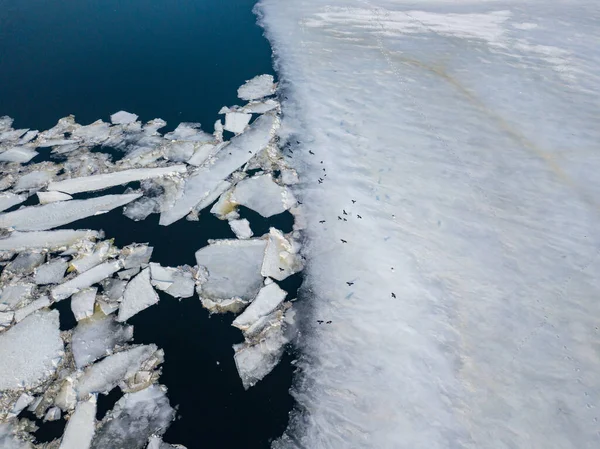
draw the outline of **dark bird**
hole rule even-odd
[[[351,200],[353,204],[356,203],[356,200],[352,200],[354,199]]]
[[[346,211],[344,210],[343,209],[343,214],[346,215],[348,215]]]
[[[285,270],[283,268],[279,268],[279,271],[282,272]]]
[[[323,164],[323,161],[320,161],[321,164]]]
[[[321,221],[318,222],[322,224],[326,222],[325,220],[321,220]]]
[[[309,154],[314,155],[315,153],[311,150],[309,150]]]
[[[298,201],[296,202],[300,205],[304,204],[300,201]]]
[[[327,321],[326,324],[330,324],[333,322],[331,321]]]
[[[340,239],[342,243],[348,243],[346,240],[342,239]]]
[[[320,324],[323,324],[324,321],[322,320],[318,320],[316,321]]]
[[[350,286],[354,285],[354,282],[346,282],[348,286]]]
[[[357,213],[357,218],[362,219],[362,216],[358,214]]]
[[[396,297],[395,293],[392,292],[391,294],[392,298],[396,298]]]
[[[347,222],[347,219],[345,218],[343,218],[343,221]]]
[[[337,216],[338,220],[342,220],[342,217],[338,216],[338,218]]]
[[[322,170],[325,171],[327,169],[323,168]]]
[[[323,183],[323,179],[319,178],[318,181],[319,184],[322,184]]]

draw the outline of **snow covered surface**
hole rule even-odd
[[[284,448],[492,448],[509,447],[580,448],[597,446],[600,395],[597,317],[600,313],[600,263],[598,121],[600,59],[598,49],[600,13],[595,2],[580,0],[566,2],[347,0],[260,0],[259,12],[273,46],[284,92],[282,138],[294,145],[294,161],[302,180],[295,191],[304,203],[307,224],[305,300],[302,358],[293,393],[300,404],[285,436],[274,446]]]
[[[59,202],[38,206],[25,207],[16,211],[6,213],[0,215],[0,227],[6,228],[11,227],[18,231],[37,231],[50,229],[90,216],[108,212],[113,209],[124,205],[140,197],[142,194],[124,194],[122,195],[110,195],[82,200],[74,200],[63,202]]]
[[[53,374],[63,354],[63,343],[59,333],[59,316],[58,311],[39,311],[30,315],[0,335],[0,391],[17,389],[25,387],[34,387],[46,380]]]

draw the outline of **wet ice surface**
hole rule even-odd
[[[597,123],[599,98],[598,9],[592,2],[436,2],[309,0],[302,2],[262,0],[259,8],[277,59],[285,97],[282,137],[287,139],[302,180],[295,191],[306,209],[308,266],[303,294],[311,324],[304,329],[302,370],[294,389],[299,411],[279,447],[428,448],[596,447],[599,441],[600,359],[594,348],[598,346],[600,214],[597,144],[600,138]]]
[[[229,327],[234,317],[219,321],[231,329],[227,339],[218,342],[219,354],[229,354],[229,360],[217,360],[216,366],[226,365],[216,377],[228,376],[233,389],[221,393],[246,403],[290,404],[285,382],[292,378],[288,359],[283,378],[271,377],[264,390],[256,385],[275,369],[296,333],[290,315],[297,285],[284,292],[265,272],[265,266],[281,266],[274,279],[284,280],[296,255],[299,233],[292,230],[296,202],[278,173],[295,173],[282,157],[274,135],[280,123],[278,101],[262,97],[274,93],[273,79],[252,87],[251,111],[225,125],[237,135],[224,141],[221,127],[212,135],[203,131],[198,123],[183,123],[164,136],[156,131],[166,124],[159,118],[142,125],[136,115],[122,111],[111,116],[111,123],[98,120],[89,125],[79,125],[73,116],[61,118],[53,129],[34,133],[11,129],[12,119],[0,118],[0,153],[22,145],[39,150],[42,162],[14,161],[3,165],[0,223],[0,335],[3,364],[0,370],[0,422],[9,424],[0,436],[9,445],[31,442],[35,448],[146,448],[148,444],[161,448],[178,448],[159,439],[173,421],[174,413],[161,378],[165,353],[153,340],[195,319],[174,321],[164,316],[158,326],[149,326],[152,308],[174,307],[159,303],[167,298],[184,303],[192,301],[213,313],[240,312],[257,298],[239,329]],[[195,403],[192,416],[211,422],[220,418],[197,413],[198,405],[187,392],[178,392],[178,379],[194,376],[200,382],[212,368],[202,366],[203,373],[178,373],[169,381],[181,405]],[[284,428],[279,422],[258,423],[250,418],[245,424],[264,446],[272,434],[265,435],[265,428]],[[237,187],[259,171],[268,182],[253,188],[242,187],[239,202],[228,201]],[[198,355],[181,350],[187,343],[175,349],[194,361]],[[184,333],[161,342],[167,345],[188,335]],[[229,432],[227,420],[217,425],[220,433]],[[142,336],[134,339],[133,319]],[[222,203],[218,212],[210,213],[218,199]],[[271,218],[256,222],[259,212]],[[189,378],[181,386],[196,388]],[[216,333],[206,338],[215,347]],[[281,243],[273,247],[273,236],[277,235]],[[215,411],[230,408],[220,403]],[[176,366],[190,368],[185,360]],[[241,393],[253,387],[258,393]],[[116,390],[124,395],[113,399]]]

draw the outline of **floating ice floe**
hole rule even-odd
[[[179,124],[177,128],[173,131],[169,133],[165,134],[164,138],[170,140],[192,141],[195,142],[209,142],[213,141],[213,136],[201,130],[201,124],[195,123],[184,122]]]
[[[33,301],[25,306],[20,308],[15,311],[14,318],[15,322],[18,323],[31,314],[36,311],[50,306],[50,301],[48,297],[44,295]]]
[[[233,321],[232,325],[244,331],[249,328],[261,318],[267,316],[283,303],[286,297],[287,293],[283,290],[274,282],[263,287],[259,292],[256,297],[241,315],[240,315]]]
[[[73,414],[68,421],[61,442],[59,449],[90,449],[93,436],[95,432],[97,399],[95,395],[91,395],[87,400],[78,403]]]
[[[157,436],[151,436],[149,440],[148,445],[146,449],[186,449],[184,446],[176,444],[174,445],[167,443],[163,442],[161,438]]]
[[[104,316],[100,312],[90,319],[82,321],[78,324],[73,332],[72,341],[72,349],[76,367],[80,369],[113,352],[116,347],[124,345],[133,338],[133,326],[121,324],[115,321],[112,316]]]
[[[72,196],[65,193],[60,192],[56,191],[46,192],[39,191],[35,194],[37,194],[40,204],[47,204],[60,201],[67,201],[72,199]]]
[[[141,266],[144,266],[149,263],[153,249],[154,248],[145,244],[133,244],[125,247],[121,250],[119,257],[123,264],[123,268],[128,269],[137,268]]]
[[[111,122],[116,125],[119,124],[130,124],[136,122],[138,118],[138,115],[124,111],[120,111],[116,113],[115,113],[110,116]]]
[[[72,296],[71,301],[71,309],[76,320],[80,321],[83,319],[91,317],[94,313],[95,301],[96,299],[97,287],[91,287],[82,290]]]
[[[38,190],[42,188],[47,184],[48,184],[57,171],[55,167],[47,170],[38,170],[30,172],[20,177],[17,182],[13,188],[13,190],[17,192],[24,191],[34,191]]]
[[[60,408],[56,407],[53,407],[49,408],[43,419],[44,422],[51,421],[55,421],[60,419],[62,414]]]
[[[197,251],[195,255],[198,266],[207,270],[207,280],[200,285],[198,293],[204,303],[206,299],[217,303],[221,301],[237,299],[243,301],[231,311],[239,311],[243,304],[253,299],[262,286],[263,277],[260,273],[267,241],[259,239],[251,240],[224,240],[213,242],[208,246]],[[217,307],[212,307],[216,311]]]
[[[35,272],[34,278],[34,282],[39,285],[57,284],[61,283],[64,278],[64,275],[69,265],[66,259],[60,258],[56,258],[45,264],[38,267]]]
[[[0,215],[0,228],[12,228],[19,231],[35,231],[51,229],[89,216],[105,213],[113,209],[124,205],[140,197],[142,194],[125,194],[121,195],[110,195],[82,200],[73,200],[64,202],[52,203],[40,206],[25,207],[16,211],[3,214]]]
[[[288,190],[274,182],[271,174],[267,174],[245,179],[238,183],[232,193],[230,201],[247,207],[257,212],[264,217],[270,217],[274,215],[279,214],[294,206],[296,202],[292,194]]]
[[[109,412],[98,429],[91,445],[92,449],[122,448],[133,449],[141,449],[145,447],[152,435],[159,436],[163,434],[175,416],[175,412],[169,403],[166,393],[166,388],[157,385],[153,385],[140,391],[124,395],[116,404],[113,410]]]
[[[156,263],[150,263],[150,268],[152,280],[151,282],[153,286],[177,298],[187,298],[194,295],[195,282],[192,271],[190,267],[173,268],[169,267],[163,267]]]
[[[72,178],[50,183],[47,188],[50,191],[57,191],[72,194],[100,190],[119,185],[126,184],[131,182],[165,176],[177,173],[185,173],[186,169],[185,165],[173,165],[168,167],[134,169],[119,171],[80,178]]]
[[[23,202],[27,199],[27,195],[23,194],[17,194],[10,192],[7,192],[0,194],[0,212],[1,212]]]
[[[69,263],[69,269],[77,271],[78,273],[82,273],[94,267],[107,260],[108,258],[116,256],[119,252],[113,246],[111,241],[104,241],[97,243],[92,252],[88,254],[82,252]]]
[[[30,148],[22,147],[14,147],[1,153],[0,154],[0,162],[15,162],[24,164],[28,162],[36,156],[37,156],[38,152]]]
[[[20,282],[22,283],[10,284],[5,284],[0,293],[0,304],[9,308],[14,309],[20,306],[25,301],[32,297],[35,288],[34,284],[27,282]]]
[[[22,251],[28,249],[41,249],[56,250],[70,246],[84,240],[93,240],[97,238],[101,235],[99,231],[85,230],[57,230],[55,231],[27,232],[13,232],[7,237],[0,240],[0,251]]]
[[[253,115],[247,113],[233,112],[227,112],[226,114],[224,128],[226,130],[236,134],[240,134],[244,132],[250,121]]]
[[[60,336],[58,311],[38,311],[30,315],[0,335],[0,391],[35,387],[51,377],[63,355],[63,342]]]
[[[299,253],[300,245],[293,240],[285,237],[282,232],[274,228],[270,228],[265,254],[261,270],[263,276],[272,278],[281,281],[303,269],[303,262]]]
[[[65,282],[55,287],[51,291],[51,295],[54,300],[58,301],[67,298],[73,294],[91,286],[110,276],[122,268],[121,261],[109,261],[94,267],[80,274],[76,277]]]
[[[249,101],[252,100],[256,100],[275,94],[275,87],[273,75],[265,75],[267,74],[257,76],[248,81],[238,89],[238,98]]]
[[[250,227],[249,221],[246,219],[240,219],[238,220],[229,220],[229,224],[232,230],[239,239],[248,239],[252,237],[253,233]]]
[[[266,99],[268,100],[258,102],[254,101],[249,103],[241,108],[240,112],[251,113],[257,113],[262,114],[270,111],[275,109],[279,107],[279,102],[273,99]]]
[[[159,300],[158,294],[154,291],[150,281],[150,268],[145,268],[127,284],[119,310],[118,321],[125,321],[136,314],[152,305],[157,303]]]
[[[8,272],[22,276],[29,275],[39,266],[45,261],[46,255],[39,252],[33,251],[26,251],[18,254],[15,259],[6,265],[5,269],[8,274]]]

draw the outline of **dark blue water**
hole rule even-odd
[[[239,103],[235,91],[246,80],[262,73],[272,73],[271,50],[251,11],[255,0],[122,0],[84,1],[0,0],[0,114],[15,118],[15,126],[42,130],[53,126],[60,117],[75,113],[78,123],[87,124],[122,109],[138,114],[143,121],[158,117],[167,120],[171,129],[182,121],[202,122],[204,129],[211,132],[221,106]],[[232,344],[243,341],[241,333],[231,326],[232,315],[208,316],[197,297],[178,301],[159,291],[161,302],[130,319],[136,343],[154,343],[165,350],[165,363],[160,381],[168,387],[171,404],[178,407],[178,417],[164,437],[167,442],[184,444],[188,448],[267,448],[286,428],[293,401],[288,392],[293,374],[292,355],[287,354],[281,364],[260,383],[248,391],[244,391],[234,364]],[[234,238],[228,224],[203,211],[198,222],[180,221],[167,228],[159,226],[156,214],[141,222],[133,222],[116,210],[107,214],[91,217],[64,227],[102,229],[119,247],[134,242],[148,242],[155,247],[152,260],[165,265],[195,264],[194,251],[207,244],[207,238]],[[289,212],[268,220],[245,208],[240,214],[249,219],[256,236],[266,232],[271,225],[289,233],[293,220]],[[35,435],[39,442],[50,441],[61,434],[65,421],[50,424],[37,421],[41,428]],[[61,328],[68,329],[76,325],[67,299],[55,305],[61,315]],[[99,420],[121,395],[118,388],[99,400]],[[296,274],[281,285],[293,298],[303,278]],[[43,151],[32,163],[49,158],[49,151]],[[27,204],[37,203],[34,195]]]

